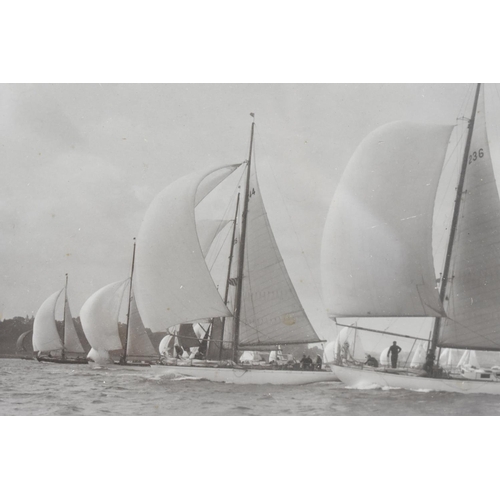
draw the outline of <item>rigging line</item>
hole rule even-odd
[[[456,192],[458,180],[456,179],[457,172],[450,172],[446,187],[443,188],[445,193],[439,204],[434,211],[435,213],[443,209],[444,204],[448,202],[447,198],[449,192],[450,194],[452,183]],[[443,171],[452,159],[455,152],[459,147],[462,151],[463,141],[468,128],[464,128],[453,149],[448,155],[448,157],[443,165]],[[440,235],[439,239],[436,243],[435,246],[438,252],[445,252],[444,240],[445,242],[448,234],[445,228],[445,230],[440,231]],[[455,155],[455,169],[458,170],[461,162],[459,155]],[[450,219],[451,215],[450,213],[444,221],[445,226],[449,226],[451,221]],[[443,262],[440,262],[439,268],[443,268]]]
[[[242,280],[242,287],[245,282],[249,290],[250,304],[250,308],[254,318],[256,316],[254,299],[254,295],[252,289],[252,282],[250,272],[249,255],[248,248],[244,255],[243,275],[239,278]],[[250,312],[247,309],[247,302],[249,301],[241,300],[240,308],[243,314],[240,314],[240,323],[251,329],[253,328],[242,320],[242,316],[248,317]],[[256,169],[257,169],[256,142],[254,141],[253,146],[252,158],[253,160],[253,172],[256,179],[257,179]],[[254,329],[255,332],[263,334],[256,329]],[[248,215],[247,217],[247,232],[248,230]],[[260,192],[257,195],[262,197]],[[246,273],[246,283],[244,279]],[[248,182],[251,182],[251,177]],[[258,187],[260,191],[260,184]],[[259,341],[261,338],[257,337]],[[246,243],[248,245],[248,239]]]
[[[339,326],[351,328],[358,330],[372,332],[379,333],[383,335],[387,335],[405,338],[421,340],[426,341],[426,339],[423,339],[418,337],[395,333],[381,330],[373,329],[357,326],[352,326],[339,323],[335,323]]]
[[[305,256],[306,255],[298,237],[298,234],[293,224],[293,220],[290,213],[287,205],[285,202],[282,191],[281,191],[274,171],[272,167],[270,167],[278,191],[282,200],[282,204],[285,208],[287,214],[293,231],[305,262],[308,269],[313,286],[313,288],[318,296],[322,305],[323,303],[323,299],[315,279],[314,280],[314,275],[307,259]],[[304,310],[305,315],[307,315]],[[259,134],[259,131],[256,132]]]
[[[447,319],[456,324],[460,326],[466,330],[470,333],[476,335],[474,336],[480,337],[496,345],[500,346],[500,342],[496,342],[491,339],[491,338],[479,333],[475,331],[458,321],[452,318],[448,317]],[[465,348],[463,349],[469,349],[467,348],[463,347]]]
[[[232,208],[234,204],[233,202],[236,198],[237,194],[239,190],[242,179],[245,172],[244,168],[237,183],[236,187],[235,187],[223,214],[219,229],[222,225],[231,212]],[[209,266],[207,262],[207,265],[210,271],[212,271],[223,249],[231,231],[229,231],[224,239],[219,246],[218,250],[215,256],[211,256],[212,263]],[[208,256],[209,251],[206,255]],[[217,233],[219,233],[220,229],[219,230]]]

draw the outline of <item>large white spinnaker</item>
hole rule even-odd
[[[94,350],[103,355],[110,351],[123,349],[119,334],[118,326],[119,314],[123,296],[129,282],[129,277],[126,280],[120,281],[107,285],[96,292],[85,302],[81,309],[80,314],[81,321],[84,333],[89,343]]]
[[[322,245],[322,280],[324,300],[330,317],[365,317],[442,316],[444,312],[437,289],[432,249],[432,227],[435,198],[451,132],[453,127],[402,122],[395,122],[380,127],[364,139],[349,162],[334,195],[325,226]]]
[[[156,196],[145,215],[137,239],[136,269],[134,287],[138,307],[145,325],[153,331],[163,331],[170,326],[209,318],[229,316],[231,313],[225,305],[213,281],[205,261],[199,239],[195,217],[195,206],[225,178],[236,169],[238,165],[232,165],[190,174],[172,183]]]
[[[47,352],[59,350],[63,349],[63,345],[56,327],[55,312],[56,304],[59,297],[64,290],[64,287],[62,289],[54,293],[43,302],[36,314],[33,327],[33,350],[36,352]]]

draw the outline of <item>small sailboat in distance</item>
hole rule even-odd
[[[66,273],[66,278],[65,287],[58,291],[53,293],[40,307],[36,314],[33,327],[33,349],[35,353],[35,357],[38,361],[59,363],[86,364],[85,351],[79,339],[73,320],[70,309],[67,294],[68,276]],[[64,291],[64,304],[63,331],[62,340],[59,334],[55,317],[55,311],[58,299]]]
[[[432,228],[436,221],[435,209],[442,208],[436,200],[452,127],[448,126],[397,122],[384,125],[367,136],[353,155],[336,190],[325,226],[322,249],[322,276],[324,297],[330,317],[340,324],[339,318],[429,318],[433,323],[423,366],[415,369],[368,368],[337,358],[331,367],[342,382],[350,386],[360,387],[377,385],[407,389],[470,393],[500,394],[500,369],[486,369],[470,364],[461,366],[458,374],[441,367],[438,350],[447,348],[500,352],[500,221],[499,172],[493,167],[486,127],[484,88],[477,83],[462,158],[457,163],[455,200],[450,210],[449,236],[443,252],[443,269],[439,276],[435,272],[436,257],[433,253]],[[357,327],[359,331],[368,330],[367,335],[393,335],[421,340],[421,338],[369,328]]]
[[[150,340],[139,313],[133,292],[133,282],[136,244],[134,239],[131,273],[130,278],[107,285],[94,293],[83,305],[80,314],[84,333],[92,348],[89,354],[89,359],[99,364],[115,363],[123,365],[146,366],[158,361],[159,357]],[[123,343],[120,336],[119,323],[119,317],[127,285],[128,287],[127,314],[127,320],[125,337]]]

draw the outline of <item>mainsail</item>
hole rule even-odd
[[[119,334],[118,325],[119,314],[124,292],[130,279],[128,279],[107,285],[96,292],[85,302],[80,311],[80,316],[83,329],[86,337],[93,349],[98,352],[106,352],[123,349]]]
[[[153,201],[145,216],[139,232],[136,261],[136,277],[134,286],[138,307],[145,325],[153,331],[162,331],[171,326],[208,318],[229,316],[231,314],[224,304],[208,270],[198,236],[195,217],[195,206],[226,177],[235,170],[238,164],[189,174],[166,187]]]
[[[57,329],[55,318],[55,309],[58,298],[64,290],[64,287],[62,289],[54,293],[43,302],[36,314],[33,327],[33,350],[36,352],[46,352],[58,350],[62,350],[63,345]]]
[[[498,184],[491,158],[486,128],[484,98],[484,91],[481,91],[476,112],[456,232],[451,255],[450,276],[447,292],[448,301],[446,308],[448,318],[442,320],[438,338],[438,345],[444,347],[462,348],[482,350],[500,350],[500,202]]]
[[[242,304],[241,309],[239,343],[246,348],[261,345],[275,346],[290,343],[306,343],[320,341],[308,319],[302,306],[286,269],[271,228],[260,191],[255,168],[253,168],[250,179],[247,224],[247,235],[245,241],[245,256],[242,281]]]
[[[443,316],[444,312],[437,289],[432,250],[432,225],[434,201],[452,127],[401,122],[395,122],[380,127],[364,139],[351,159],[335,193],[326,222],[322,246],[322,283],[329,317],[366,317]]]

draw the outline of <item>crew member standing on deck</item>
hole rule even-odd
[[[397,368],[397,362],[399,353],[402,349],[397,345],[396,341],[394,341],[392,346],[388,349],[387,357],[391,356],[391,362],[392,368]]]

